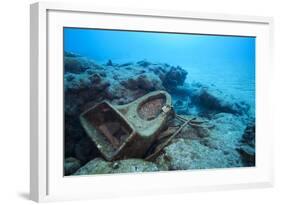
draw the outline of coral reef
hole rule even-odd
[[[180,66],[176,66],[165,63],[156,63],[145,60],[134,62],[126,62],[119,64],[110,60],[105,64],[100,64],[77,54],[64,52],[64,82],[65,156],[65,175],[76,174],[74,175],[116,173],[126,172],[171,170],[180,169],[193,169],[250,166],[255,166],[255,123],[252,119],[248,104],[223,93],[214,86],[207,86],[197,82],[192,84],[188,80],[188,72]],[[169,92],[172,96],[174,110],[183,117],[195,116],[205,123],[185,127],[171,143],[165,147],[158,157],[150,162],[140,159],[126,159],[113,162],[108,162],[102,159],[100,154],[95,145],[85,132],[79,121],[79,114],[104,100],[116,105],[126,104],[152,91],[164,90]]]

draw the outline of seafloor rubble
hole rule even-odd
[[[74,53],[65,52],[64,63],[64,75],[65,149],[65,158],[64,165],[65,175],[78,175],[135,172],[176,170],[254,166],[255,162],[255,119],[249,105],[221,92],[213,86],[202,85],[200,82],[192,83],[188,81],[188,73],[179,66],[174,66],[164,63],[154,63],[144,60],[119,64],[115,63],[110,60],[105,64],[100,64]],[[194,125],[188,125],[176,136],[169,145],[165,147],[159,156],[149,161],[142,159],[127,159],[110,162],[104,160],[95,145],[85,132],[79,120],[79,116],[83,111],[106,99],[113,104],[119,105],[126,104],[152,91],[165,90],[172,95],[174,111],[183,118],[195,117],[202,122],[200,126]]]

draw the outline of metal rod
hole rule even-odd
[[[153,157],[156,157],[164,147],[168,145],[174,137],[180,133],[180,132],[192,119],[190,120],[186,120],[184,124],[172,135],[171,136],[166,142],[162,144],[162,145],[158,150],[156,146],[156,150],[157,149],[154,153],[144,159],[147,160],[151,160],[155,158]]]

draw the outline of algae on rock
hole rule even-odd
[[[74,175],[82,175],[99,174],[120,173],[141,172],[150,172],[159,171],[159,169],[155,163],[146,161],[141,159],[131,159],[121,160],[113,162],[109,162],[104,160],[100,158],[95,158],[97,159],[92,160],[78,170]]]

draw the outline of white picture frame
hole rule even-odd
[[[176,11],[165,11],[117,8],[99,8],[93,5],[66,3],[53,3],[39,2],[31,5],[30,20],[30,109],[31,123],[30,132],[30,198],[35,201],[47,201],[105,197],[168,193],[195,191],[216,190],[273,186],[273,135],[272,123],[268,119],[272,119],[273,110],[272,101],[272,80],[273,76],[272,61],[273,39],[273,19],[269,17],[250,16]],[[95,22],[97,27],[143,30],[151,30],[157,27],[157,31],[170,31],[198,33],[233,35],[248,35],[257,37],[256,88],[256,114],[257,118],[256,167],[252,168],[240,168],[167,172],[155,173],[107,175],[72,177],[64,177],[62,170],[63,163],[62,112],[62,54],[60,54],[62,39],[61,31],[64,26],[94,27]],[[92,20],[98,18],[98,23]],[[189,25],[188,28],[181,25]]]

